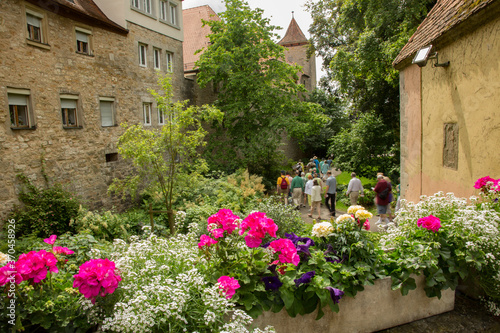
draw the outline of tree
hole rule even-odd
[[[308,100],[310,102],[319,104],[322,108],[324,115],[328,117],[328,122],[322,128],[315,132],[310,134],[306,137],[301,142],[305,151],[309,153],[309,155],[326,156],[328,151],[331,138],[341,131],[341,129],[349,126],[349,120],[345,111],[345,107],[339,97],[323,89],[318,88],[313,91]]]
[[[357,121],[352,123],[351,127],[344,128],[336,135],[332,138],[329,153],[334,154],[334,163],[335,167],[348,172],[355,171],[359,176],[373,177],[376,172],[382,172],[386,175],[395,176],[395,168],[399,165],[395,162],[399,160],[399,152],[394,144],[391,148],[392,137],[391,139],[391,133],[386,131],[385,125],[379,117],[372,113],[367,113],[361,115]],[[391,147],[389,151],[386,147]]]
[[[284,48],[275,42],[277,36],[273,31],[277,28],[269,24],[269,19],[263,18],[261,9],[252,10],[244,0],[225,0],[226,11],[220,14],[220,21],[202,21],[211,28],[210,45],[204,50],[196,64],[199,70],[198,83],[203,87],[212,84],[219,89],[218,98],[215,104],[224,114],[222,126],[217,127],[214,135],[217,139],[211,140],[207,149],[212,164],[220,166],[222,164],[229,170],[245,165],[251,173],[264,174],[271,166],[283,157],[277,152],[283,135],[287,134],[301,140],[306,134],[319,128],[327,119],[322,115],[318,104],[301,101],[300,94],[306,94],[304,86],[297,83],[300,67],[285,62]]]
[[[323,64],[327,71],[327,77],[322,83],[332,89],[332,81],[336,81],[335,90],[349,107],[349,113],[355,123],[363,113],[373,113],[381,120],[385,127],[384,132],[390,132],[391,138],[383,149],[387,154],[393,145],[399,145],[399,73],[391,66],[392,62],[436,2],[435,0],[309,0],[307,7],[311,13],[313,20],[310,30],[313,48],[323,57]]]
[[[166,122],[160,129],[147,129],[140,125],[122,125],[126,130],[120,137],[118,143],[118,152],[125,159],[131,159],[137,173],[122,179],[115,178],[108,191],[129,193],[134,197],[139,187],[143,186],[147,189],[155,189],[159,188],[164,197],[168,213],[168,220],[171,233],[174,233],[174,223],[172,207],[174,193],[180,180],[189,176],[191,171],[201,172],[207,169],[206,163],[199,155],[197,149],[205,145],[204,139],[207,133],[202,126],[202,122],[213,121],[221,121],[223,116],[219,109],[209,106],[197,107],[193,106],[185,108],[189,100],[173,102],[173,96],[171,80],[169,76],[160,76],[158,82],[164,93],[163,95],[153,90],[149,92],[155,97],[159,113],[163,115]]]

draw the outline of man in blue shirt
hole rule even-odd
[[[336,179],[332,174],[330,170],[328,170],[327,173],[326,187],[325,200],[325,204],[327,208],[330,212],[331,216],[335,217],[336,213],[335,209],[336,193],[336,186],[337,184]],[[330,207],[329,203],[330,201],[331,205]]]

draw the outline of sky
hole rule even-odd
[[[311,36],[308,31],[312,20],[310,14],[305,7],[306,0],[246,0],[249,5],[252,9],[259,8],[264,10],[263,16],[269,18],[272,25],[279,26],[283,29],[275,32],[280,36],[280,40],[284,36],[292,18],[292,10],[295,19],[307,39]],[[204,5],[208,5],[217,13],[224,11],[225,8],[221,0],[184,0],[182,4],[183,9],[195,7]],[[317,56],[316,60],[317,82],[324,73],[321,69],[322,60]]]

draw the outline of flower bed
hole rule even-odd
[[[400,290],[391,290],[391,278],[378,279],[374,285],[365,287],[364,291],[357,294],[356,298],[344,297],[339,302],[340,311],[336,313],[326,308],[324,310],[325,314],[322,319],[316,320],[317,312],[292,318],[284,310],[278,313],[266,312],[257,318],[253,323],[255,327],[264,327],[270,325],[274,327],[277,333],[298,331],[302,333],[317,332],[372,332],[400,325],[449,311],[454,309],[455,292],[449,289],[442,292],[442,299],[427,297],[424,289],[425,279],[423,275],[414,277],[417,284],[417,289],[410,291],[407,296],[402,296]]]

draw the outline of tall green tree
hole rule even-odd
[[[174,195],[181,180],[191,177],[190,172],[201,172],[208,169],[206,163],[199,155],[198,149],[207,143],[203,140],[208,132],[202,128],[202,122],[214,122],[221,121],[223,116],[222,111],[210,106],[197,107],[193,106],[186,107],[189,100],[174,102],[170,75],[160,76],[158,82],[163,92],[150,91],[156,100],[159,113],[163,115],[166,124],[159,129],[145,128],[141,125],[121,125],[127,129],[120,137],[118,143],[118,152],[125,159],[131,160],[135,168],[135,173],[125,178],[115,178],[108,191],[116,192],[129,193],[134,196],[140,188],[145,189],[160,190],[165,200],[170,230],[174,234],[174,223],[172,207]]]
[[[387,152],[399,146],[399,74],[392,66],[392,62],[436,2],[435,0],[308,0],[307,7],[314,19],[310,29],[312,45],[323,59],[323,64],[327,71],[327,77],[321,82],[340,96],[348,106],[352,121],[356,123],[362,114],[372,113],[380,119],[384,126],[383,133],[390,133],[391,141],[379,140],[379,145],[386,144],[382,148]],[[393,162],[399,165],[399,160]]]
[[[212,84],[219,89],[218,98],[215,104],[224,114],[224,120],[222,126],[216,128],[215,139],[210,141],[207,150],[211,162],[220,167],[222,163],[227,169],[234,169],[243,165],[247,166],[251,173],[263,174],[284,157],[277,152],[284,135],[289,135],[301,140],[310,132],[319,129],[327,120],[321,112],[318,104],[302,101],[300,95],[306,93],[305,86],[298,84],[298,73],[301,67],[285,63],[284,48],[276,43],[277,35],[273,32],[277,27],[270,25],[268,19],[263,17],[261,9],[251,9],[244,0],[225,0],[226,11],[220,14],[220,21],[203,21],[211,30],[209,46],[204,50],[196,64],[199,70],[198,83],[203,87]]]

